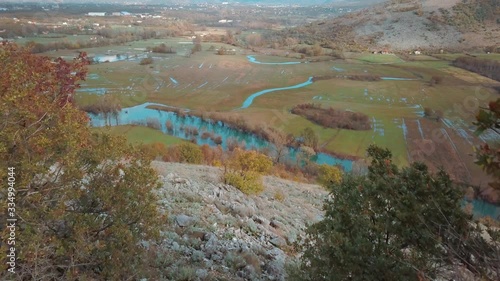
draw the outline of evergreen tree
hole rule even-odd
[[[487,244],[471,223],[471,216],[462,211],[463,192],[455,187],[446,173],[442,172],[432,175],[424,164],[414,163],[409,167],[400,169],[392,163],[390,151],[371,145],[368,150],[368,154],[372,160],[367,177],[349,175],[343,178],[340,184],[330,183],[331,194],[325,205],[325,215],[324,219],[308,228],[306,238],[301,245],[304,254],[301,258],[301,280],[424,280],[436,277],[442,267],[454,264],[462,264],[474,273],[491,278],[488,267],[497,262],[498,247]]]

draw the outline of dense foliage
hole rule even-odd
[[[498,269],[498,245],[488,245],[475,230],[469,216],[461,208],[463,193],[455,187],[448,176],[443,172],[432,175],[424,164],[416,163],[407,168],[399,169],[392,163],[391,152],[371,145],[367,152],[372,159],[367,176],[345,176],[339,184],[332,182],[330,199],[325,203],[325,215],[324,219],[308,228],[306,238],[301,245],[304,252],[302,258],[300,279],[312,280],[426,280],[434,278],[441,273],[441,268],[454,264],[464,266],[471,271],[488,279],[494,279],[495,273],[487,269]]]
[[[309,104],[299,104],[292,108],[291,112],[304,117],[313,122],[327,128],[336,128],[354,130],[369,130],[371,127],[369,118],[366,114],[346,111],[342,110],[338,110],[331,107],[327,108],[323,108],[318,104],[307,103]]]
[[[338,184],[341,182],[342,178],[342,174],[341,170],[337,167],[326,164],[321,164],[323,165],[319,165],[318,178],[318,182],[322,185],[326,187],[327,187],[333,184]]]
[[[490,185],[499,192],[500,190],[500,148],[498,143],[491,146],[487,144],[481,145],[477,151],[477,159],[476,163],[482,167],[488,174],[494,176],[494,181]],[[496,136],[500,136],[500,98],[495,101],[490,102],[488,108],[480,109],[476,117],[477,122],[474,124],[478,126],[477,133],[480,134],[490,129]]]
[[[256,194],[262,192],[264,188],[262,182],[261,175],[269,172],[273,165],[272,160],[267,156],[256,151],[247,151],[236,148],[226,163],[225,162],[224,182],[228,184],[232,185],[247,194]]]
[[[449,23],[461,28],[468,29],[476,27],[486,21],[491,20],[496,20],[497,16],[500,12],[500,2],[497,0],[463,0],[452,7],[451,11],[441,8],[440,11],[443,15],[445,20]]]
[[[178,145],[177,146],[180,158],[180,162],[195,164],[201,164],[203,159],[203,154],[201,148],[197,145],[192,143],[186,142],[185,142]]]
[[[453,63],[453,65],[479,74],[495,80],[500,81],[500,62],[494,60],[482,59],[471,57],[458,57]]]
[[[124,139],[102,134],[94,134],[89,130],[87,115],[73,105],[72,98],[78,82],[86,77],[86,58],[83,53],[71,63],[57,58],[54,62],[46,57],[32,55],[29,51],[12,45],[1,45],[0,50],[0,60],[2,67],[0,74],[0,163],[1,209],[7,210],[7,183],[9,166],[15,169],[15,213],[13,217],[17,219],[15,252],[17,256],[15,275],[3,270],[0,274],[0,279],[39,280],[66,280],[125,279],[148,275],[147,267],[141,264],[143,248],[139,242],[157,237],[159,218],[152,190],[158,186],[156,175],[143,151],[127,145]],[[2,232],[2,242],[11,234],[4,228]],[[2,244],[2,253],[6,252],[6,244]],[[2,210],[2,222],[7,220]]]

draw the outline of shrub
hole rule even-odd
[[[154,143],[146,144],[142,144],[141,147],[146,156],[150,158],[154,159],[158,157],[162,158],[166,155],[168,154],[168,150],[164,143],[156,142]]]
[[[165,45],[164,43],[163,43],[159,45],[151,48],[149,46],[148,49],[155,53],[168,53],[175,54],[176,52],[176,51],[173,47]]]
[[[153,59],[149,57],[147,58],[145,58],[141,60],[139,64],[142,65],[148,65],[153,63]]]
[[[351,75],[347,77],[351,80],[360,81],[380,81],[381,79],[381,77],[377,75]]]
[[[337,128],[353,130],[368,130],[371,126],[369,117],[365,114],[357,112],[344,111],[331,108],[323,108],[319,105],[310,103],[308,104],[300,104],[292,108],[291,112],[304,117],[313,122],[328,128]]]
[[[252,171],[257,173],[262,174],[268,173],[271,169],[273,164],[271,159],[267,156],[258,152],[253,150],[247,151],[236,148],[232,156],[229,161],[231,168],[238,170],[247,171]]]
[[[220,136],[214,136],[213,135],[212,140],[216,145],[218,145],[222,144],[223,140],[222,142],[222,137]]]
[[[281,202],[283,202],[285,198],[285,194],[280,190],[279,190],[275,192],[273,198],[278,201]]]
[[[202,153],[203,155],[204,163],[215,166],[220,166],[223,161],[224,152],[220,146],[212,148],[207,144],[205,144],[201,146]]]
[[[439,76],[432,76],[431,80],[430,81],[430,85],[432,86],[437,85],[442,83],[443,79],[443,77]]]
[[[206,131],[202,133],[201,136],[202,139],[207,139],[212,137],[212,134],[210,132],[206,132]]]
[[[242,171],[230,171],[225,174],[224,179],[225,183],[233,186],[237,188],[244,193],[248,195],[261,193],[264,189],[260,176],[257,172],[249,171],[244,172]]]
[[[318,182],[323,186],[330,186],[334,184],[339,184],[342,178],[342,174],[340,169],[338,167],[325,164],[321,164],[323,165],[319,165],[319,169]]]
[[[443,112],[440,110],[434,110],[428,107],[424,107],[424,117],[435,119],[438,121],[443,118]]]
[[[263,191],[264,188],[261,180],[260,175],[267,173],[271,170],[273,164],[271,158],[256,151],[247,151],[236,148],[227,163],[225,172],[223,176],[225,183],[232,185],[246,194],[257,194]]]
[[[171,121],[169,120],[167,120],[165,126],[166,124],[166,128],[168,132],[173,132],[173,125]]]
[[[180,162],[180,153],[179,146],[172,146],[168,148],[168,153],[162,157],[163,161],[170,162]]]
[[[147,127],[159,130],[161,127],[160,123],[158,119],[150,118],[149,117],[146,121],[146,125]]]
[[[186,142],[178,145],[177,146],[179,153],[179,160],[182,162],[194,164],[201,164],[203,159],[203,154],[201,148],[197,145],[192,143]]]

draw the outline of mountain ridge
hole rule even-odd
[[[493,48],[500,45],[500,2],[491,0],[469,0],[464,2],[457,0],[438,1],[434,0],[421,1],[411,0],[392,0],[372,6],[372,7],[327,20],[319,21],[288,31],[304,40],[319,42],[333,42],[338,49],[360,51],[387,49],[398,51],[409,51],[419,49],[425,49],[458,51],[476,48]]]

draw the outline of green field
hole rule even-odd
[[[470,127],[474,119],[474,110],[495,98],[493,87],[500,83],[474,73],[451,66],[450,57],[443,58],[427,57],[405,61],[395,55],[349,54],[347,59],[284,65],[255,64],[248,61],[246,55],[253,55],[260,62],[279,62],[297,61],[296,59],[253,53],[247,50],[221,44],[202,43],[202,51],[189,56],[185,55],[192,46],[189,38],[176,38],[167,40],[153,40],[134,42],[120,46],[96,48],[84,50],[91,56],[125,54],[131,56],[144,54],[144,48],[163,43],[176,49],[178,54],[146,54],[153,57],[154,62],[150,65],[139,65],[139,59],[89,65],[89,77],[75,97],[79,104],[95,103],[99,96],[97,92],[104,91],[119,98],[125,107],[141,104],[147,101],[196,110],[225,113],[242,117],[255,126],[270,125],[297,136],[305,127],[311,127],[318,134],[322,148],[340,154],[363,158],[367,147],[372,143],[391,148],[398,164],[406,165],[410,162],[409,156],[416,144],[405,137],[404,120],[420,120],[426,107],[442,112],[444,122],[436,123],[437,129],[452,126],[458,137],[451,144],[469,166],[472,143],[476,144],[480,141],[473,136]],[[310,102],[366,114],[372,119],[372,130],[358,131],[322,128],[301,117],[290,114],[289,110],[297,104]],[[305,82],[310,76],[330,77],[302,88],[273,92],[257,97],[248,109],[239,109],[246,98],[252,94],[265,89],[285,87]],[[408,81],[354,81],[346,78],[350,75],[371,75],[386,77],[412,79]],[[214,50],[208,50],[212,45],[217,48],[235,49],[236,55],[217,55]],[[57,55],[72,56],[74,51],[59,51]],[[431,77],[441,77],[441,82],[431,85]],[[129,134],[130,138],[142,138],[141,134]],[[466,112],[457,108],[467,108]]]
[[[483,59],[496,60],[500,60],[500,54],[496,54],[494,53],[490,54],[480,53],[471,53],[473,54],[468,54],[470,55],[479,58]],[[435,55],[435,57],[440,58],[446,60],[450,60],[450,61],[454,60],[459,57],[467,56],[467,54],[438,54],[440,55]]]
[[[378,64],[379,64],[401,63],[405,61],[403,60],[397,56],[392,54],[363,54],[361,55],[357,55],[353,57],[353,58],[363,62]]]

